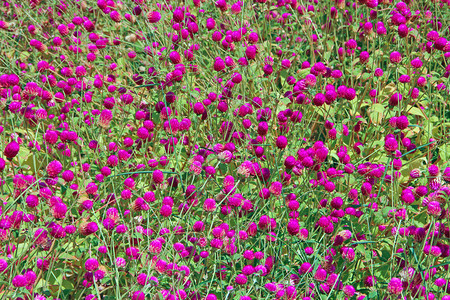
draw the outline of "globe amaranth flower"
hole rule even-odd
[[[154,23],[156,23],[160,21],[161,19],[161,13],[157,11],[151,11],[147,14],[147,18],[149,22],[153,24]]]
[[[356,290],[355,289],[352,285],[346,285],[345,287],[344,285],[343,291],[346,296],[351,297],[355,294]]]
[[[13,141],[6,145],[6,146],[3,153],[7,158],[11,160],[12,159],[18,154],[20,149],[20,145],[17,142]]]
[[[292,219],[288,222],[287,229],[289,234],[292,235],[296,235],[300,232],[300,228],[298,220],[294,219]]]
[[[155,170],[152,175],[153,181],[157,184],[159,184],[163,182],[164,180],[164,175],[162,171],[160,170]]]
[[[115,261],[116,266],[119,268],[124,268],[126,265],[126,261],[125,259],[121,257],[117,257]]]
[[[409,122],[407,117],[403,115],[396,118],[396,127],[401,130],[405,129],[409,126]]]
[[[93,222],[85,222],[80,225],[79,230],[80,234],[84,235],[85,236],[95,233],[98,229],[98,227],[97,223]]]
[[[12,282],[13,286],[17,288],[18,287],[23,287],[27,286],[27,280],[25,276],[23,275],[17,275],[13,278]]]
[[[248,280],[247,276],[243,274],[240,274],[236,276],[235,281],[237,284],[242,285],[246,284]]]
[[[393,51],[390,55],[390,59],[391,63],[400,63],[402,59],[402,57],[401,53],[397,51]]]

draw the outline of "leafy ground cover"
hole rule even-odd
[[[450,299],[449,199],[450,195],[449,97],[448,78],[450,74],[449,1],[345,0],[164,1],[140,0],[50,0],[2,1],[0,18],[0,294],[3,299],[178,299],[182,300],[249,299]]]

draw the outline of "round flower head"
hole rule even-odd
[[[150,23],[156,23],[160,21],[161,19],[161,13],[160,13],[157,11],[151,11],[147,14],[147,18]]]
[[[405,74],[404,74],[400,76],[398,80],[399,82],[404,83],[409,83],[411,79],[409,78],[411,77]]]
[[[355,294],[356,290],[355,289],[352,285],[346,285],[345,287],[344,285],[343,291],[346,296],[351,297]]]
[[[353,248],[349,248],[345,247],[342,251],[342,257],[345,259],[349,260],[350,262],[354,260],[355,258],[355,252]]]
[[[419,169],[415,168],[416,169],[412,169],[410,173],[410,177],[414,179],[419,178],[421,175],[421,173]]]
[[[12,159],[19,153],[20,147],[18,143],[14,141],[12,141],[5,147],[4,152],[3,152],[6,157],[11,160]]]
[[[65,203],[60,202],[55,204],[52,210],[52,215],[57,219],[61,219],[65,218],[67,211],[67,207]]]
[[[318,280],[319,281],[325,281],[325,280],[327,276],[327,271],[324,269],[319,267],[314,275],[314,279]]]
[[[403,290],[402,282],[401,279],[394,277],[389,282],[387,288],[390,294],[399,295]]]
[[[369,22],[365,22],[367,23],[364,23],[363,27],[366,34],[370,35],[373,31],[373,24]]]
[[[300,231],[299,223],[296,219],[292,219],[288,222],[287,229],[289,234],[292,235],[297,235]]]
[[[0,259],[0,273],[4,272],[8,267],[8,264],[6,260],[4,259]]]
[[[306,74],[305,80],[304,82],[309,86],[314,87],[316,85],[317,81],[316,76],[312,74],[308,74],[307,76]],[[301,82],[300,80],[299,83]]]
[[[159,184],[163,182],[164,180],[164,176],[163,172],[159,170],[155,170],[152,175],[153,181],[157,184]]]
[[[10,86],[14,86],[19,84],[20,80],[19,76],[15,74],[10,74],[7,79],[8,82]]]
[[[422,67],[423,63],[420,58],[416,58],[411,61],[411,65],[412,67],[417,69]]]
[[[445,46],[446,48],[447,43],[447,39],[443,37],[438,38],[435,42],[434,47],[439,50],[444,50]]]
[[[221,41],[223,37],[221,32],[217,31],[215,31],[212,35],[212,40],[216,42],[217,42]]]
[[[36,207],[39,203],[39,198],[35,195],[28,195],[26,199],[26,202],[27,206],[31,208]]]
[[[430,165],[428,169],[428,171],[431,177],[432,175],[433,177],[438,175],[440,171],[439,167],[435,165]]]
[[[98,269],[99,265],[98,261],[94,258],[90,258],[86,260],[85,265],[85,269],[90,272],[94,271]]]
[[[73,225],[67,225],[64,229],[64,231],[68,234],[74,234],[76,231],[76,227]]]
[[[25,273],[25,276],[27,280],[27,285],[29,286],[34,285],[37,278],[37,277],[36,273],[31,270],[30,270]]]
[[[364,182],[361,187],[361,193],[364,195],[370,195],[372,191],[372,185],[368,182]]]
[[[443,172],[442,177],[445,181],[450,182],[450,167],[446,167],[448,168],[445,168]]]
[[[62,177],[66,182],[70,182],[74,180],[74,174],[71,170],[67,170],[62,173]]]
[[[194,113],[196,113],[198,115],[202,115],[205,111],[204,105],[202,103],[198,102],[196,104],[195,102],[193,109]]]
[[[256,58],[257,50],[256,46],[250,45],[252,46],[248,46],[245,51],[246,57],[250,60],[252,60]]]
[[[40,258],[37,261],[36,265],[38,269],[44,270],[48,270],[50,265],[50,264],[49,260],[46,259],[44,260]]]
[[[63,168],[61,163],[60,162],[55,160],[49,163],[46,168],[47,172],[50,177],[56,177],[61,172]]]
[[[442,210],[439,202],[435,201],[432,201],[428,203],[427,210],[428,214],[432,215],[436,217],[440,216]]]
[[[370,276],[366,277],[366,278],[364,282],[366,286],[371,287],[375,286],[377,282],[377,280],[375,276]]]
[[[282,64],[282,68],[285,69],[289,69],[291,66],[291,61],[287,59],[284,59],[281,64]]]
[[[13,286],[17,288],[18,287],[23,287],[27,286],[27,278],[25,276],[21,275],[17,275],[13,278],[12,282]]]
[[[210,198],[206,199],[203,205],[203,209],[206,211],[211,212],[215,210],[216,208],[216,201],[213,199]]]
[[[427,39],[427,40],[431,41],[435,41],[439,38],[439,34],[438,32],[433,30],[433,31],[428,32],[426,37]]]
[[[179,64],[181,62],[181,58],[180,54],[176,51],[172,51],[169,55],[169,57],[170,61],[174,64]]]
[[[399,52],[395,51],[390,54],[390,59],[391,63],[397,63],[401,62],[402,58],[402,56]]]
[[[357,42],[353,39],[351,39],[346,42],[346,47],[350,49],[356,49],[357,45]]]
[[[236,276],[235,281],[238,285],[242,285],[246,284],[248,280],[246,275],[242,274],[240,274]]]
[[[98,125],[103,128],[109,128],[111,121],[113,117],[113,115],[111,111],[107,109],[105,109],[100,113],[99,122],[98,120]]]
[[[398,104],[402,99],[403,98],[401,94],[400,93],[396,93],[392,95],[389,100],[389,105],[393,106],[397,106]]]
[[[396,118],[396,124],[397,128],[401,130],[405,129],[409,126],[409,122],[407,117],[405,116],[400,116]]]
[[[398,149],[398,143],[396,139],[390,137],[385,140],[385,147],[386,151],[391,152],[393,152]]]
[[[79,228],[80,235],[81,234],[85,236],[95,233],[98,229],[98,227],[97,223],[93,222],[88,222],[90,223],[82,223]]]
[[[359,59],[361,64],[363,64],[367,62],[368,62],[369,58],[370,58],[370,54],[366,51],[364,51],[360,53],[360,55]]]
[[[215,61],[213,65],[213,69],[218,72],[219,72],[225,69],[226,67],[225,63],[219,56]]]
[[[117,257],[115,261],[116,266],[119,268],[124,268],[126,265],[126,261],[125,259],[121,257]]]
[[[139,290],[134,292],[131,298],[133,300],[145,300],[145,293]]]
[[[278,182],[273,182],[270,187],[269,190],[271,194],[272,192],[272,194],[277,196],[281,195],[282,188],[282,184],[281,183],[277,181]]]
[[[399,36],[403,38],[407,36],[409,32],[409,30],[408,26],[404,24],[400,24],[398,27],[398,32]]]
[[[441,248],[438,246],[431,246],[430,248],[430,252],[429,252],[432,256],[437,257],[441,256],[442,252]]]
[[[383,76],[384,73],[382,69],[378,68],[376,70],[375,68],[374,74],[376,77],[380,77]]]
[[[168,205],[163,205],[160,210],[160,213],[163,217],[167,217],[171,215],[172,213],[172,207]]]
[[[284,136],[279,136],[276,141],[276,145],[279,149],[283,149],[286,148],[286,147],[288,143],[287,138]]]

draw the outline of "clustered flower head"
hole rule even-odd
[[[70,298],[97,299],[121,297],[142,300],[152,297],[164,299],[322,299],[450,299],[447,259],[450,255],[449,211],[450,179],[447,110],[450,47],[448,2],[364,0],[354,2],[288,0],[156,2],[142,0],[52,1],[30,0],[3,3],[0,18],[3,64],[0,75],[0,216],[0,279],[5,283],[0,290],[4,298],[31,299]]]

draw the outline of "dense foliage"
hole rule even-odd
[[[449,93],[450,51],[449,0],[359,0],[353,3],[342,0],[231,0],[166,0],[156,4],[155,0],[2,0],[0,19],[0,294],[3,299],[190,299],[197,300],[234,299],[450,299],[449,199],[450,195]]]

